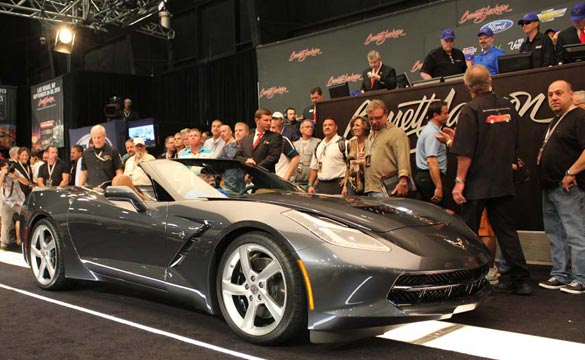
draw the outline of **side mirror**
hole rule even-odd
[[[104,194],[106,198],[110,200],[125,201],[131,203],[137,211],[137,212],[141,213],[145,212],[148,208],[148,206],[142,198],[135,192],[127,186],[108,186],[105,190]]]

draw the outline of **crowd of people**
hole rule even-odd
[[[421,72],[423,77],[445,76],[463,72],[465,85],[473,99],[461,109],[456,130],[445,127],[449,114],[447,104],[439,100],[429,106],[426,125],[421,132],[416,145],[415,166],[411,166],[409,139],[404,131],[388,120],[389,109],[381,99],[372,99],[365,109],[367,116],[350,119],[351,137],[347,140],[339,134],[337,118],[325,117],[320,123],[323,140],[313,136],[317,123],[316,104],[323,99],[321,88],[311,89],[311,102],[298,121],[295,108],[288,108],[282,113],[259,108],[254,115],[255,128],[251,130],[246,122],[227,124],[218,119],[212,121],[209,132],[194,128],[185,128],[165,139],[165,150],[157,157],[163,159],[188,158],[234,159],[251,166],[260,167],[304,188],[308,193],[368,196],[372,198],[417,196],[422,200],[445,206],[452,199],[468,226],[479,235],[491,252],[491,267],[488,278],[498,291],[528,296],[533,290],[528,281],[530,275],[512,218],[515,190],[515,177],[525,165],[518,155],[519,116],[511,102],[493,91],[491,75],[498,73],[497,58],[502,53],[493,48],[493,32],[486,28],[478,34],[482,52],[471,59],[453,47],[455,35],[451,29],[443,30],[440,48],[429,53]],[[574,91],[567,80],[558,80],[548,86],[548,103],[555,116],[547,130],[537,157],[538,171],[537,176],[543,189],[542,200],[545,233],[550,241],[553,265],[550,278],[540,282],[539,286],[572,294],[585,294],[585,110],[585,91]],[[135,186],[151,184],[139,164],[156,158],[146,150],[145,139],[134,137],[126,141],[124,156],[106,141],[107,135],[103,125],[91,127],[91,145],[86,149],[74,144],[70,150],[71,164],[60,160],[55,146],[33,153],[26,147],[10,148],[10,160],[1,162],[2,208],[1,249],[7,248],[12,241],[10,230],[15,227],[14,244],[20,245],[18,215],[25,199],[34,187],[95,186],[122,177]],[[563,53],[550,50],[549,43],[566,44],[564,32],[550,32],[550,38],[539,33],[539,20],[535,14],[528,13],[518,22],[529,36],[523,47],[533,52],[535,64],[548,65]],[[381,63],[381,56],[375,51],[368,54],[370,68],[364,71],[363,91],[395,87],[395,70]],[[458,157],[454,189],[448,189],[446,180],[448,152]],[[578,35],[585,24],[585,5],[580,3],[573,8],[571,19]],[[495,264],[496,240],[502,253],[499,271]]]
[[[565,45],[581,44],[585,43],[585,3],[581,2],[573,6],[570,17],[571,26],[562,31],[552,28],[546,29],[543,34],[541,27],[541,20],[536,12],[530,12],[526,14],[517,22],[526,36],[519,50],[520,53],[530,53],[533,69],[571,62],[565,49]],[[468,54],[455,47],[456,35],[452,29],[443,30],[440,37],[440,47],[431,50],[425,57],[420,73],[421,77],[425,80],[455,76],[465,73],[466,69],[472,65],[484,65],[492,75],[500,73],[498,58],[506,53],[495,45],[495,35],[493,30],[484,25],[477,34],[478,38],[479,50],[478,54]],[[362,92],[384,89],[393,90],[398,84],[395,68],[382,62],[382,58],[378,51],[372,50],[367,55],[369,67],[362,72],[363,81],[361,87]],[[313,118],[316,110],[313,106],[305,114],[305,118]],[[313,103],[319,99],[314,97],[311,91]]]

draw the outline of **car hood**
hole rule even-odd
[[[453,221],[452,217],[448,216],[444,210],[431,204],[420,201],[400,198],[392,198],[376,199],[364,197],[347,197],[291,192],[271,192],[273,193],[258,194],[251,196],[252,200],[280,205],[301,211],[326,216],[354,227],[363,228],[376,232],[386,232],[406,227],[412,227],[429,226],[441,224],[448,225]]]

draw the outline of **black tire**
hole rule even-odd
[[[235,333],[249,342],[264,345],[278,345],[289,341],[293,338],[307,333],[307,302],[304,281],[297,263],[285,246],[265,233],[252,232],[240,236],[229,245],[221,259],[217,273],[216,284],[217,294],[222,315]],[[248,263],[242,267],[241,254],[247,254]]]
[[[61,236],[54,225],[47,219],[42,219],[35,224],[31,232],[29,247],[29,264],[35,280],[38,286],[46,290],[58,290],[63,289],[69,286],[70,282],[65,276],[65,271],[63,251],[63,245]]]

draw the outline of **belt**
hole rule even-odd
[[[337,178],[329,180],[324,180],[318,179],[319,183],[325,183],[338,182],[342,180],[344,178],[342,177],[338,178]]]

